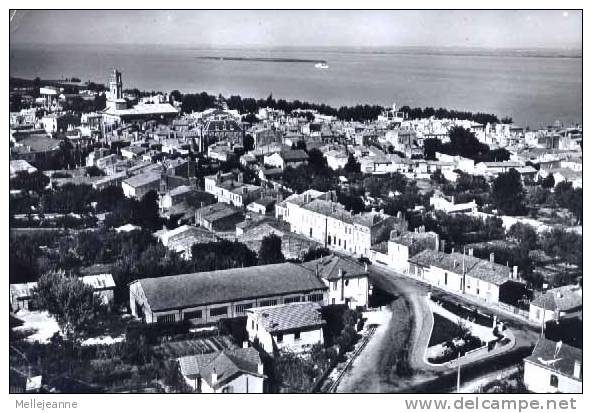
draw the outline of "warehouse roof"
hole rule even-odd
[[[300,293],[327,288],[321,280],[315,276],[314,272],[300,265],[288,262],[284,263],[179,275],[155,278],[146,278],[135,281],[140,283],[150,307],[154,311],[159,311],[178,308],[195,307],[203,305],[238,301],[262,297]]]

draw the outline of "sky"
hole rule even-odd
[[[133,44],[221,46],[263,46],[276,47],[287,46],[310,47],[473,47],[496,48],[541,48],[580,49],[582,45],[582,11],[548,10],[509,11],[505,10],[437,11],[426,10],[372,11],[303,10],[299,11],[166,11],[161,10],[109,11],[21,11],[11,12],[10,35],[11,45],[28,43],[49,44]]]

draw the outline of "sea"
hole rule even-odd
[[[364,104],[430,107],[493,113],[501,117],[509,116],[520,126],[534,128],[543,127],[559,120],[565,125],[582,124],[582,53],[541,50],[439,49],[421,48],[306,48],[286,47],[216,48],[203,46],[111,45],[10,45],[10,77],[60,79],[73,77],[107,84],[113,67],[122,71],[124,87],[167,92],[176,89],[184,93],[205,91],[211,94],[238,95],[245,97],[265,98],[271,94],[275,98],[323,103],[334,106]],[[328,68],[318,68],[315,61],[327,63]]]

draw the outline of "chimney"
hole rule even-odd
[[[454,254],[455,252],[455,248],[452,248],[451,250],[451,254]]]
[[[257,373],[262,375],[263,373],[264,375],[263,364],[260,360],[260,362],[258,362],[257,367]]]
[[[582,368],[581,363],[579,360],[575,360],[574,363],[573,374],[574,378],[579,379],[581,379],[581,372]]]
[[[516,266],[513,266],[513,277],[514,279],[518,279],[518,266],[514,265]]]
[[[473,248],[469,248],[468,251],[468,255],[470,256],[474,256],[474,250]]]
[[[343,274],[344,276],[342,268],[339,268],[338,272],[338,276],[339,278],[343,278]]]
[[[211,377],[211,382],[212,386],[216,384],[217,383],[217,379],[218,377],[215,368],[212,370]]]
[[[445,252],[446,242],[446,240],[441,240],[440,243],[441,247],[441,251],[444,252]]]
[[[242,348],[248,348],[249,346],[249,342],[246,340],[242,342]]]
[[[368,264],[366,263],[365,262],[364,267],[365,272],[368,272]]]
[[[490,253],[490,257],[489,259],[491,263],[494,263],[494,259],[495,257],[494,252],[492,252]]]

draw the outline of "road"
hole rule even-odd
[[[396,273],[382,266],[375,264],[369,267],[370,279],[375,288],[375,295],[383,295],[385,300],[390,300],[389,306],[393,314],[384,333],[375,335],[360,357],[364,357],[364,364],[355,363],[338,387],[337,392],[415,392],[447,392],[454,388],[456,381],[456,373],[454,369],[430,366],[424,362],[424,356],[433,323],[433,318],[424,296],[431,290],[428,285]],[[538,336],[537,329],[506,314],[498,308],[482,308],[483,312],[493,313],[511,329],[516,339],[516,345],[512,350],[502,355],[488,359],[480,360],[463,367],[463,380],[476,380],[500,369],[520,364],[523,358],[528,355]],[[440,291],[432,292],[442,298],[475,306],[474,302],[461,297]],[[374,353],[367,356],[368,351]]]

